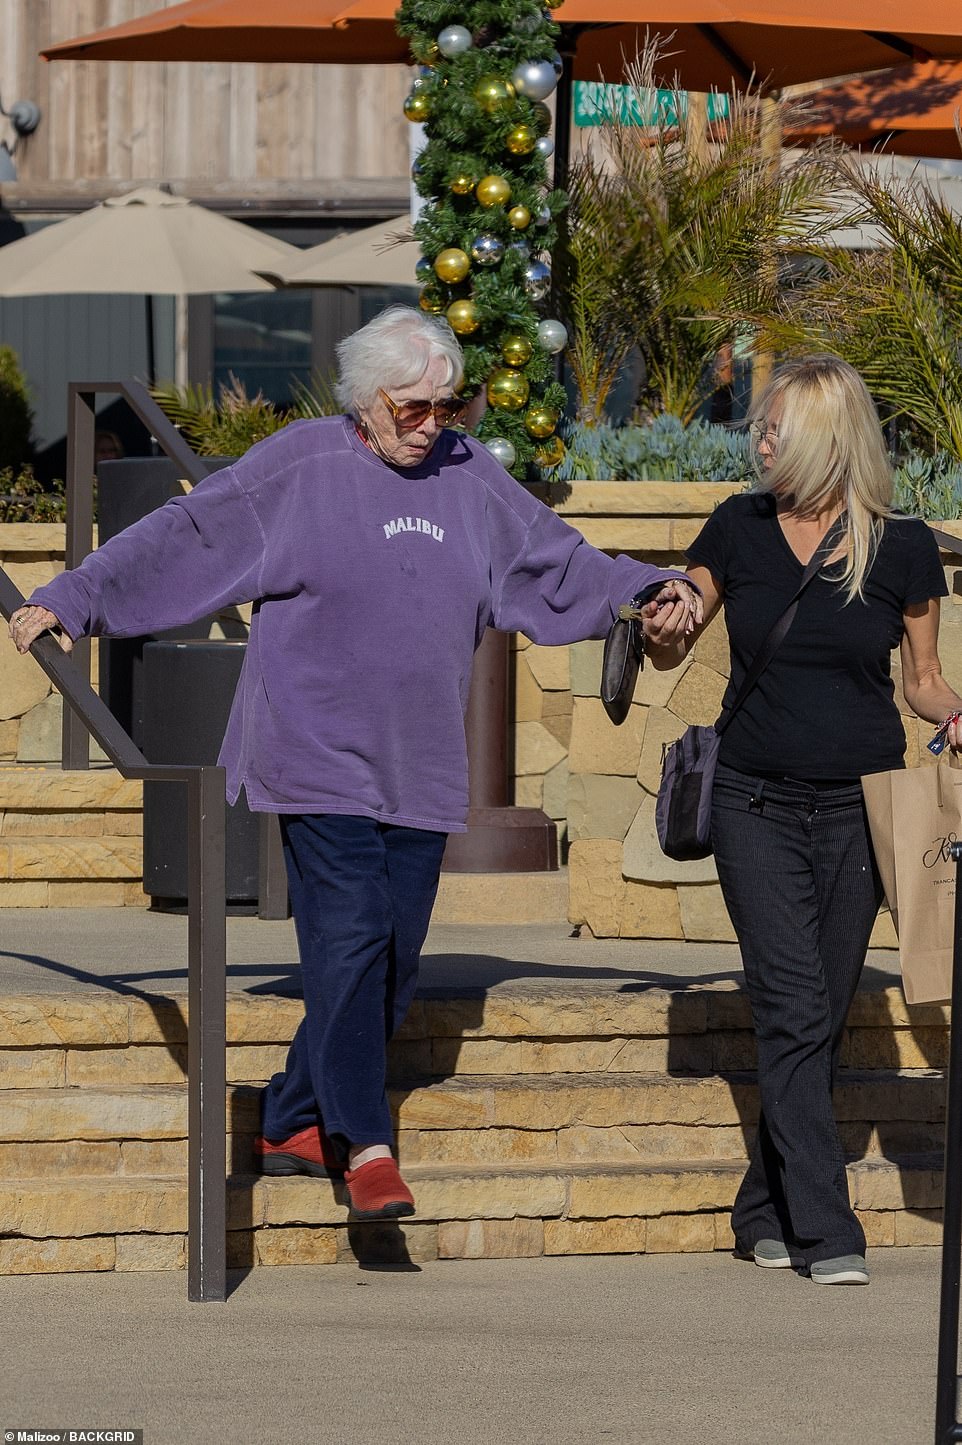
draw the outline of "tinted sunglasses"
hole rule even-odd
[[[454,425],[462,419],[468,404],[462,398],[453,395],[433,403],[426,400],[413,400],[397,403],[383,390],[379,388],[379,394],[389,409],[399,432],[408,432],[422,425],[431,414],[439,427]]]

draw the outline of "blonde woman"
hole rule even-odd
[[[765,1267],[793,1267],[820,1284],[868,1284],[864,1232],[850,1205],[844,1160],[830,1097],[845,1023],[882,895],[858,782],[863,773],[902,767],[905,741],[890,674],[890,652],[900,646],[904,696],[919,717],[940,725],[962,702],[942,677],[938,654],[939,599],[947,591],[935,541],[922,521],[892,514],[892,474],[872,400],[856,370],[833,356],[815,356],[783,364],[760,399],[753,426],[762,471],[756,489],[723,502],[689,549],[689,574],[704,596],[704,623],[679,641],[677,605],[645,608],[648,654],[657,668],[674,667],[723,605],[731,646],[730,705],[753,657],[793,594],[817,547],[836,522],[838,540],[827,563],[803,594],[789,632],[723,735],[713,797],[712,836],[721,887],[739,941],[757,1040],[761,1114],[752,1158],[731,1214],[737,1252]],[[948,745],[960,749],[962,725],[948,726]]]

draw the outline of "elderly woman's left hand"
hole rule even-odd
[[[673,580],[666,583],[655,597],[641,608],[643,629],[646,639],[655,646],[667,646],[682,642],[703,619],[703,604],[701,596],[692,586],[680,580]]]

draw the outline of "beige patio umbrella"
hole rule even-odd
[[[396,243],[396,236],[411,233],[408,215],[402,215],[355,232],[338,236],[307,250],[299,250],[280,264],[262,268],[261,274],[286,286],[345,285],[413,286],[417,284],[414,268],[420,253],[413,236],[408,243]]]
[[[258,272],[288,264],[302,254],[294,247],[166,191],[145,187],[108,199],[81,214],[52,225],[0,248],[0,297],[22,297],[45,294],[104,294],[145,293],[148,315],[148,371],[154,380],[154,333],[151,297],[160,294],[182,297],[193,293],[270,291],[272,287]]]

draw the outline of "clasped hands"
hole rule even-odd
[[[665,584],[655,596],[640,608],[641,623],[647,643],[656,646],[671,646],[683,642],[703,620],[703,600],[699,592],[691,585],[680,580],[671,580]]]

